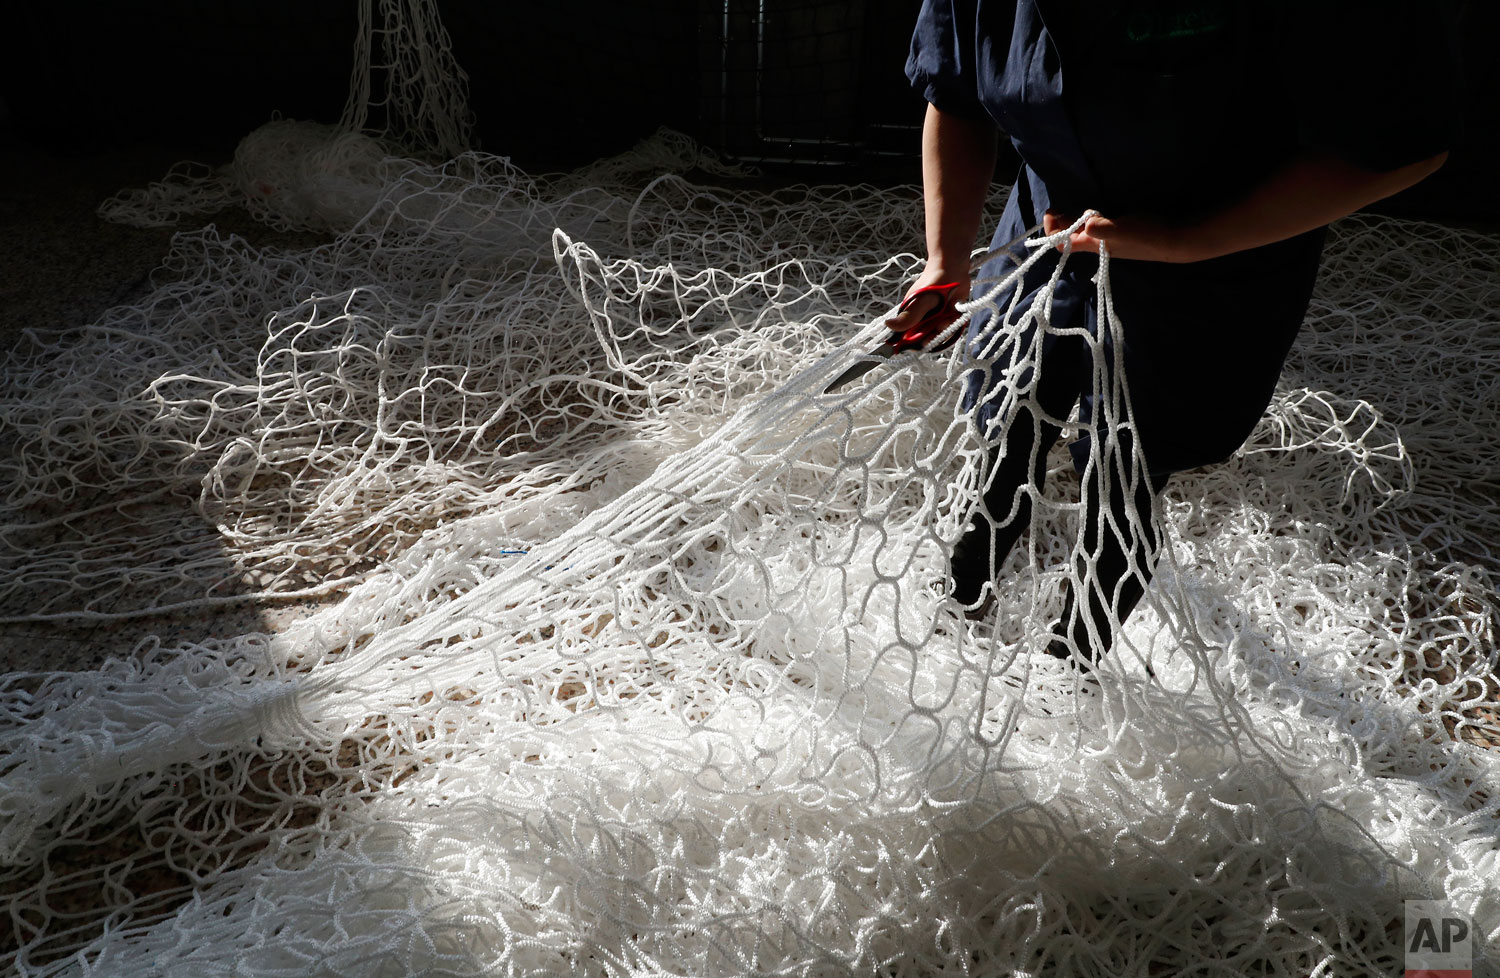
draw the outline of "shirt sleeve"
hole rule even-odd
[[[912,85],[931,105],[943,112],[970,119],[989,118],[978,97],[978,81],[976,75],[976,36],[977,14],[974,0],[923,0],[904,70]]]
[[[1289,89],[1296,106],[1298,142],[1307,150],[1329,154],[1373,171],[1387,171],[1426,159],[1452,148],[1461,139],[1459,73],[1456,15],[1446,0],[1298,0],[1286,24]]]

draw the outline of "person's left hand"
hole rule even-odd
[[[1070,240],[1072,250],[1099,253],[1102,244],[1112,258],[1178,263],[1198,260],[1187,246],[1187,236],[1179,229],[1174,229],[1143,218],[1110,218],[1095,214],[1088,218],[1082,227],[1072,233]],[[1077,220],[1077,216],[1050,210],[1044,214],[1043,229],[1049,235],[1065,230]]]

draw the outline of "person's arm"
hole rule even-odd
[[[1414,185],[1441,167],[1448,157],[1446,152],[1415,163],[1384,172],[1372,172],[1335,158],[1309,158],[1295,161],[1269,178],[1239,202],[1191,225],[1173,226],[1144,218],[1095,216],[1070,237],[1074,250],[1097,252],[1102,242],[1113,257],[1178,263],[1200,261],[1280,241],[1327,224]],[[1071,225],[1077,217],[1050,212],[1045,216],[1044,229],[1050,235]]]
[[[924,286],[949,282],[961,283],[949,296],[952,303],[968,299],[970,277],[969,260],[981,222],[996,160],[997,130],[988,120],[974,120],[946,113],[928,104],[922,135],[922,163],[927,265],[906,294]],[[905,329],[937,305],[939,299],[926,297],[887,323],[893,329]]]

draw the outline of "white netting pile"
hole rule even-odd
[[[422,161],[347,127],[275,122],[247,138],[231,170],[182,178],[113,209],[166,218],[236,193],[273,223],[332,231],[328,244],[299,252],[257,248],[209,228],[179,235],[153,294],[72,332],[34,336],[0,381],[0,588],[44,618],[110,617],[222,602],[327,595],[323,611],[280,632],[120,649],[98,672],[7,676],[0,684],[0,880],[15,967],[24,975],[928,975],[1385,974],[1400,968],[1403,898],[1444,898],[1474,919],[1478,971],[1500,950],[1500,720],[1495,679],[1500,488],[1492,468],[1500,415],[1500,282],[1495,239],[1429,225],[1358,219],[1337,227],[1312,313],[1265,423],[1232,462],[1173,482],[1162,510],[1166,553],[1148,597],[1090,677],[1042,653],[1077,534],[1077,479],[1060,453],[986,619],[969,622],[948,595],[947,554],[987,477],[986,449],[957,402],[964,356],[904,357],[830,396],[826,384],[883,336],[878,320],[918,267],[920,200],[912,188],[738,188],[709,158],[670,134],[575,174],[538,179],[483,153]],[[387,59],[398,104],[445,46],[427,3],[383,6],[416,55]],[[428,146],[450,146],[439,118],[402,108],[423,124],[402,123]]]

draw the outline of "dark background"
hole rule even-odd
[[[468,0],[439,0],[458,60],[468,73],[480,145],[534,171],[564,168],[623,149],[663,125],[688,133],[729,156],[758,163],[770,174],[835,181],[862,179],[915,181],[921,101],[909,91],[901,70],[917,0],[614,0],[560,0],[545,4]],[[355,27],[355,0],[56,0],[15,6],[0,44],[0,125],[9,141],[72,159],[160,147],[210,161],[226,161],[238,139],[276,113],[288,117],[334,122],[344,102]],[[1500,3],[1470,3],[1464,17],[1466,140],[1439,175],[1383,208],[1417,216],[1479,220],[1500,219],[1493,161],[1500,152],[1500,79],[1491,47],[1500,34]],[[1370,65],[1371,71],[1404,71],[1416,86],[1425,83],[1424,65]]]

